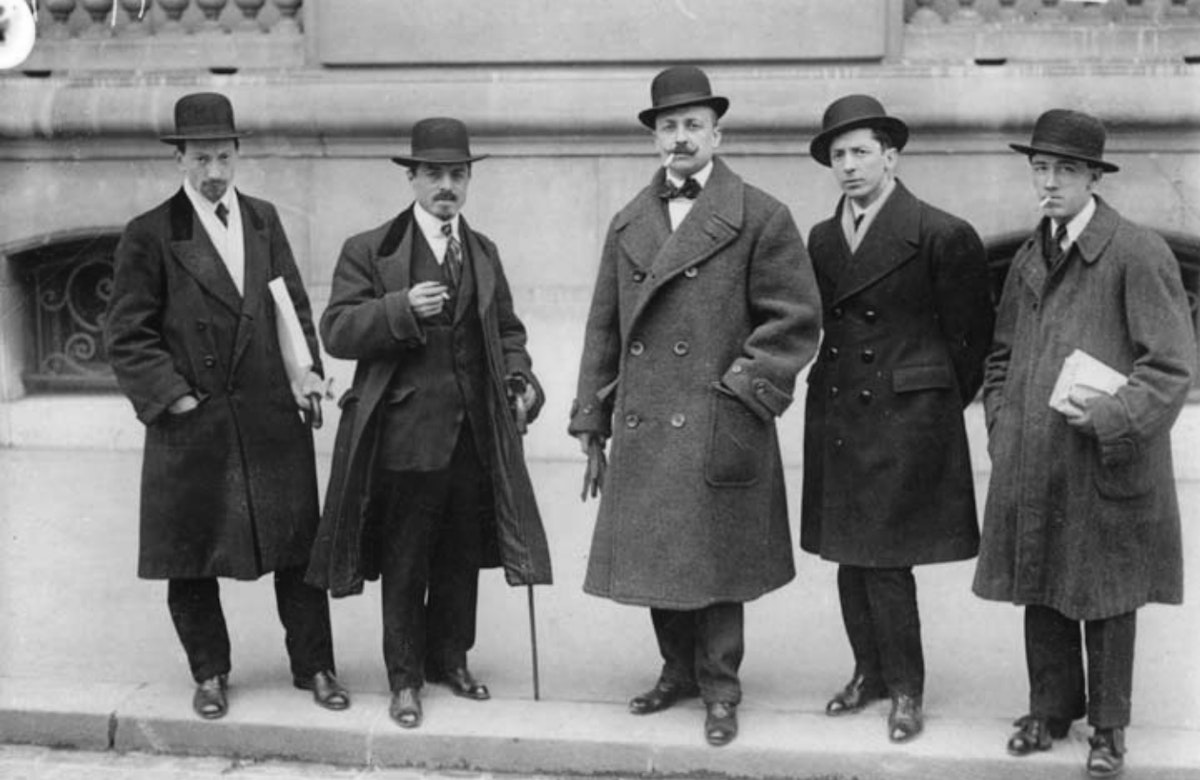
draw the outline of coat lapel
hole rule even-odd
[[[462,288],[459,301],[468,300],[473,290],[477,310],[481,316],[491,304],[494,294],[496,281],[493,266],[493,258],[489,257],[482,243],[470,228],[465,219],[460,217],[460,234],[463,238],[466,250],[464,271],[462,277]],[[460,321],[468,308],[460,303],[456,310],[455,321]]]
[[[206,292],[236,315],[242,310],[242,300],[228,271],[199,220],[186,194],[181,188],[170,202],[171,239],[170,244],[172,253],[178,261]]]
[[[622,214],[620,223],[616,226],[619,231],[622,254],[643,271],[649,271],[661,249],[671,237],[670,225],[665,206],[655,193],[663,175],[660,171],[650,186],[642,191]]]
[[[918,254],[920,242],[920,202],[897,180],[894,189],[869,227],[858,246],[838,274],[834,301],[835,305],[881,279]],[[843,205],[839,206],[833,227],[840,233],[840,218]]]
[[[704,261],[735,240],[741,229],[744,209],[744,191],[742,181],[719,159],[715,158],[713,170],[706,185],[683,221],[662,246],[651,264],[658,283],[689,267]]]
[[[412,234],[414,223],[411,207],[399,214],[391,224],[382,242],[374,259],[377,276],[380,280],[383,288],[382,292],[391,292],[405,289],[411,285],[412,248],[413,241]]]
[[[255,330],[254,319],[260,315],[260,310],[274,264],[270,246],[270,238],[265,218],[250,205],[245,197],[239,195],[238,202],[242,220],[244,255],[244,277],[241,315],[236,334],[232,366],[236,368],[248,345]]]

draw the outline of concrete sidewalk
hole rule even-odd
[[[578,503],[579,462],[536,461],[531,464],[552,547],[557,584],[537,590],[542,702],[532,702],[526,591],[507,587],[498,571],[484,572],[472,669],[491,686],[494,700],[481,704],[457,700],[439,687],[427,688],[425,727],[412,733],[397,729],[387,718],[377,586],[368,585],[366,595],[332,603],[339,675],[356,697],[349,713],[328,713],[313,706],[307,694],[291,688],[270,582],[222,584],[234,652],[230,716],[219,722],[203,722],[190,713],[191,682],[165,606],[165,584],[136,580],[136,513],[140,452],[0,449],[0,741],[191,754],[290,758],[354,765],[397,765],[523,772],[816,777],[1082,777],[1087,731],[1081,724],[1049,753],[1013,760],[1003,752],[1011,720],[1027,710],[1020,609],[981,601],[969,593],[972,562],[917,569],[928,670],[926,734],[909,746],[892,746],[885,735],[886,704],[877,705],[859,716],[834,720],[821,715],[825,699],[844,682],[852,665],[837,606],[833,566],[797,551],[797,581],[748,605],[741,734],[732,746],[713,750],[702,741],[703,708],[694,702],[658,715],[638,719],[624,710],[628,697],[652,684],[660,666],[647,612],[586,596],[580,590],[596,504]],[[1141,611],[1127,777],[1200,778],[1200,614],[1194,585],[1183,608],[1150,607]],[[1180,482],[1188,569],[1200,571],[1200,482]],[[799,496],[800,473],[787,473],[793,501]]]

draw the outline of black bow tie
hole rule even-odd
[[[701,184],[692,177],[688,177],[681,187],[677,187],[669,180],[664,181],[664,185],[659,194],[659,197],[665,200],[671,200],[682,198],[693,200],[699,195],[702,189]]]

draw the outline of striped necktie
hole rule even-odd
[[[453,234],[452,226],[448,221],[441,225],[441,231],[448,241],[442,269],[447,277],[448,285],[453,293],[457,290],[460,280],[463,255],[461,243]]]

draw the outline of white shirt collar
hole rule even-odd
[[[237,200],[236,191],[233,186],[228,186],[222,198],[216,202],[212,202],[192,186],[189,180],[185,178],[183,188],[196,211],[215,216],[217,205],[223,203],[226,207],[228,214],[232,215],[237,212]]]
[[[1065,246],[1069,246],[1077,241],[1079,237],[1086,228],[1096,211],[1096,202],[1094,196],[1091,196],[1085,206],[1067,223],[1067,242]],[[1057,228],[1057,223],[1053,222],[1051,236]]]
[[[449,239],[442,231],[442,226],[450,223],[453,236],[461,242],[459,214],[446,221],[442,220],[428,212],[419,202],[414,201],[413,206],[414,218],[426,241],[432,250],[439,265],[443,262],[448,246]]]
[[[888,180],[884,185],[881,194],[868,206],[864,208],[860,206],[847,196],[846,200],[853,219],[859,216],[865,216],[864,222],[870,222],[881,208],[895,188],[895,177]]]
[[[690,178],[695,179],[702,188],[707,185],[707,181],[711,174],[713,169],[713,163],[711,159],[706,165],[696,173],[692,174]],[[685,183],[685,179],[679,177],[672,171],[668,169],[665,174],[668,180],[677,187],[681,186]]]

